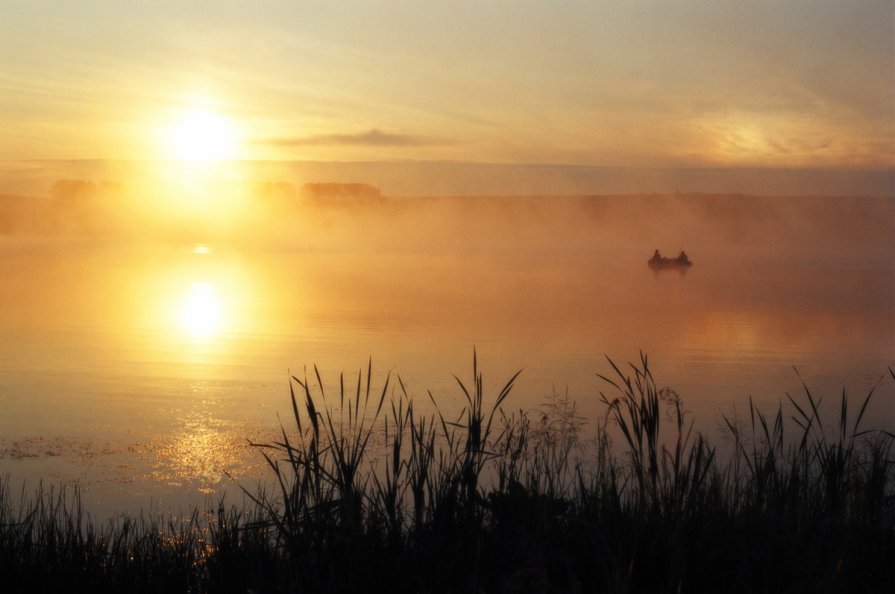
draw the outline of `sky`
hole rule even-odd
[[[122,2],[111,0],[0,0],[0,159],[168,159],[190,157],[189,135],[203,134],[208,155],[232,159],[352,161],[428,160],[648,167],[738,167],[891,168],[895,163],[895,54],[892,0],[720,0],[388,1],[190,1]]]

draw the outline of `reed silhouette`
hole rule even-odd
[[[240,508],[219,503],[183,517],[124,516],[100,526],[82,514],[78,491],[42,490],[13,499],[8,482],[0,487],[0,575],[7,591],[333,592],[367,590],[371,584],[396,592],[847,592],[883,592],[895,579],[895,481],[892,432],[863,429],[864,415],[876,389],[863,396],[856,411],[843,390],[834,431],[827,428],[821,400],[808,389],[768,413],[750,402],[746,419],[728,414],[721,419],[731,444],[724,456],[696,431],[677,394],[657,387],[644,354],[638,362],[622,367],[607,359],[611,370],[602,380],[594,439],[584,438],[583,418],[567,396],[556,396],[538,411],[510,411],[506,408],[519,372],[489,396],[475,356],[471,381],[456,380],[465,405],[459,415],[448,417],[429,394],[435,412],[422,415],[400,377],[389,375],[375,388],[371,364],[352,381],[341,375],[336,394],[326,392],[319,370],[291,379],[291,418],[274,441],[254,444],[273,472],[274,488],[245,488],[247,503]]]

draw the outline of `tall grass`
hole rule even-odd
[[[874,389],[860,399],[856,410],[844,391],[836,402],[837,421],[829,425],[822,400],[807,388],[769,413],[749,402],[748,418],[726,415],[722,420],[731,446],[723,456],[699,433],[676,392],[658,388],[645,357],[623,368],[608,360],[610,373],[600,376],[599,409],[581,414],[567,395],[555,396],[536,411],[512,410],[507,406],[519,372],[489,394],[474,355],[471,381],[456,379],[464,406],[458,415],[448,416],[428,393],[429,413],[422,413],[400,378],[389,374],[375,386],[372,365],[328,391],[317,368],[290,381],[291,417],[274,441],[254,444],[271,469],[273,488],[245,488],[247,504],[240,509],[220,504],[177,521],[124,517],[101,526],[82,516],[77,493],[42,492],[14,500],[6,483],[0,489],[0,575],[13,591],[329,592],[386,589],[398,592],[883,592],[895,581],[895,480],[892,433],[862,428]],[[592,438],[584,438],[584,417],[596,419]]]

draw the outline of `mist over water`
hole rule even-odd
[[[224,167],[214,168],[216,177],[227,181],[226,191],[247,180],[300,185],[305,183],[362,180],[379,188],[383,194],[391,196],[504,196],[668,194],[674,193],[741,194],[755,196],[807,196],[892,197],[895,186],[895,169],[770,168],[752,167],[718,168],[676,168],[620,167],[550,164],[541,165],[482,163],[463,161],[425,161],[398,160],[368,162],[320,161],[226,161]],[[170,161],[110,160],[32,160],[28,161],[0,161],[0,195],[44,196],[59,179],[109,181],[131,191],[151,196],[184,173],[182,164]]]
[[[606,354],[621,364],[647,352],[657,382],[678,392],[700,428],[714,437],[721,413],[746,405],[748,397],[769,407],[802,388],[793,365],[815,392],[833,400],[844,386],[858,400],[895,364],[895,201],[891,198],[781,198],[699,194],[592,196],[386,198],[370,187],[302,189],[290,184],[264,183],[208,194],[205,201],[187,201],[188,190],[154,196],[153,208],[105,208],[116,188],[57,187],[44,206],[51,212],[67,208],[52,228],[39,218],[9,223],[0,239],[0,473],[35,481],[77,481],[88,490],[87,503],[103,510],[189,502],[206,493],[237,489],[224,472],[249,485],[261,472],[260,457],[245,442],[271,435],[279,412],[288,414],[288,376],[318,365],[328,386],[336,386],[342,369],[351,377],[372,358],[376,379],[398,373],[421,406],[429,390],[446,411],[459,410],[462,396],[452,375],[469,377],[474,347],[492,394],[518,369],[525,368],[509,405],[528,410],[567,390],[585,416],[595,416]],[[885,380],[870,417],[878,427],[894,428],[891,378]],[[688,270],[651,271],[646,262],[656,248],[669,257],[684,249],[694,263]]]

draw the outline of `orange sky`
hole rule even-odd
[[[0,15],[0,159],[160,159],[199,155],[213,158],[366,161],[397,159],[638,166],[891,167],[895,162],[895,78],[892,1],[764,0],[595,2],[589,1],[311,2],[156,2],[143,4],[101,1],[4,0]],[[225,126],[211,129],[190,121],[190,113]],[[183,136],[201,133],[205,147]]]

